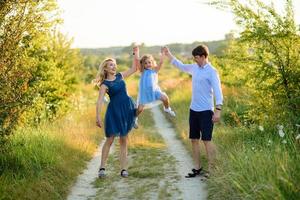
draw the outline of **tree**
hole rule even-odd
[[[59,15],[58,8],[55,0],[41,0],[37,1],[21,0],[22,1],[13,0],[9,1],[3,0],[0,3],[0,101],[0,142],[4,141],[5,137],[11,133],[21,119],[24,121],[36,120],[36,117],[29,117],[28,113],[33,113],[32,116],[37,116],[40,120],[42,113],[46,113],[44,118],[50,118],[67,105],[65,103],[72,90],[72,86],[76,81],[76,68],[81,65],[80,61],[79,52],[70,48],[71,41],[67,40],[63,35],[55,31],[55,26],[61,22]]]
[[[292,0],[286,0],[284,14],[280,14],[276,10],[274,4],[268,5],[259,0],[249,0],[241,2],[237,0],[231,0],[226,2],[214,1],[218,5],[222,4],[221,8],[228,8],[234,13],[236,21],[241,29],[240,36],[237,40],[238,44],[236,47],[237,50],[246,49],[246,54],[238,59],[238,53],[233,56],[237,61],[246,62],[244,67],[247,72],[249,79],[248,85],[255,88],[254,98],[255,106],[255,113],[259,111],[278,120],[288,120],[294,123],[299,123],[300,117],[300,58],[300,40],[299,27],[295,24]],[[274,113],[282,113],[281,118]]]

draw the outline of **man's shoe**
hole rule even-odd
[[[201,168],[197,170],[196,169],[192,169],[192,173],[187,173],[189,174],[184,177],[188,178],[193,178],[197,176],[200,176],[202,173],[203,169]]]

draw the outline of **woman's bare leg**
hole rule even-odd
[[[106,140],[104,144],[102,149],[101,162],[100,168],[105,168],[105,167],[107,160],[110,148],[114,140],[114,136],[111,137],[107,138],[106,139]]]
[[[122,136],[124,137],[120,137],[120,162],[121,170],[124,169],[128,168],[127,167],[127,139],[128,137],[126,136]]]

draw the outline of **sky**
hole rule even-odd
[[[65,20],[60,30],[69,37],[74,39],[73,48],[94,48],[118,46],[128,46],[134,42],[139,44],[144,42],[146,46],[158,45],[164,45],[172,43],[191,43],[197,41],[208,41],[224,39],[226,34],[237,29],[233,19],[233,15],[229,12],[219,10],[213,7],[203,3],[209,0],[57,0],[59,6],[62,11],[61,17]],[[298,6],[295,9],[296,17],[296,21],[300,23],[300,16]],[[296,0],[294,2],[300,1]]]

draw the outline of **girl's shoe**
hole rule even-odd
[[[138,129],[138,118],[136,117],[134,122],[134,126],[132,126],[136,129]]]
[[[100,178],[104,178],[106,176],[105,172],[105,168],[100,168],[98,172],[98,177]]]
[[[122,172],[120,173],[121,175],[121,177],[126,178],[128,177],[128,171],[124,169],[120,171]]]
[[[173,117],[177,116],[176,115],[174,111],[169,107],[170,108],[164,108],[164,111],[169,114]]]

